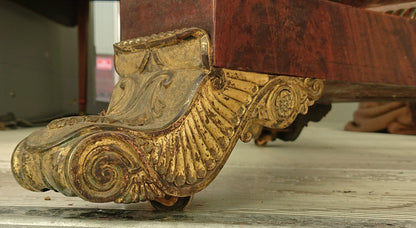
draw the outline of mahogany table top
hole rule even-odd
[[[128,39],[186,27],[200,27],[210,34],[214,49],[214,66],[225,68],[266,73],[357,82],[367,82],[385,84],[416,85],[416,21],[401,17],[388,15],[326,0],[259,0],[255,1],[235,0],[124,0],[121,5],[121,17],[122,39]],[[348,1],[354,3],[380,3],[380,0]],[[385,2],[403,2],[387,0]]]

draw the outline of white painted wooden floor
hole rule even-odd
[[[54,192],[36,193],[25,190],[17,184],[10,173],[9,162],[12,151],[16,143],[35,129],[27,129],[0,131],[0,227],[24,227],[28,226],[51,227],[63,226],[80,227],[147,227],[164,226],[175,227],[236,226],[327,227],[416,227],[416,136],[408,136],[371,133],[360,133],[346,132],[318,124],[311,124],[302,134],[298,140],[291,143],[276,141],[263,148],[258,148],[253,143],[237,145],[224,169],[209,187],[196,195],[190,207],[185,212],[163,213],[154,213],[146,203],[126,205],[89,203],[77,198],[68,198]],[[48,195],[52,200],[43,200]]]

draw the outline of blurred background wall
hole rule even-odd
[[[1,0],[0,5],[0,114],[10,112],[23,119],[34,120],[65,113],[78,113],[78,90],[77,35],[77,26],[66,26],[51,20],[13,2]]]

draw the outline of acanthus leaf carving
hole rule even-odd
[[[63,119],[52,122],[47,128],[30,136],[16,148],[13,158],[13,170],[16,177],[23,186],[31,190],[53,189],[91,201],[129,203],[162,198],[166,195],[175,196],[189,196],[205,188],[218,174],[228,158],[238,139],[248,141],[258,134],[262,126],[281,128],[289,125],[299,113],[305,113],[321,94],[323,85],[322,80],[252,73],[226,69],[206,68],[201,50],[209,49],[204,53],[210,53],[206,33],[198,29],[178,31],[149,39],[124,42],[117,47],[118,62],[120,71],[126,73],[116,87],[108,113],[103,116],[77,117]],[[189,56],[182,60],[184,64],[175,63],[163,64],[172,54],[189,52]],[[167,109],[178,104],[182,104],[175,109],[175,113],[166,114]],[[128,54],[133,54],[135,61],[129,59]],[[39,173],[39,167],[44,167],[43,171]],[[144,61],[137,56],[149,59]]]

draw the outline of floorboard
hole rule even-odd
[[[318,124],[311,124],[294,143],[275,141],[262,148],[257,147],[252,143],[238,143],[224,169],[209,187],[194,196],[194,200],[186,212],[154,213],[146,203],[123,205],[112,203],[100,204],[86,202],[77,198],[69,198],[53,192],[36,193],[25,190],[16,183],[10,172],[10,157],[15,144],[35,129],[27,129],[0,131],[0,226],[24,227],[30,225],[46,227],[62,226],[85,227],[105,227],[116,226],[133,227],[139,225],[144,227],[165,226],[191,227],[216,226],[252,226],[343,227],[354,226],[377,227],[406,226],[411,227],[416,226],[416,136],[393,135],[377,133],[365,133],[347,132]],[[45,200],[48,195],[52,200]]]

